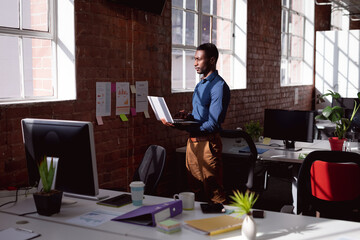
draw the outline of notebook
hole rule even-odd
[[[157,119],[157,120],[161,121],[161,119],[165,119],[166,121],[170,123],[183,124],[195,124],[198,122],[194,121],[190,121],[183,119],[173,119],[165,101],[163,97],[152,96],[148,96],[148,99],[151,106]]]
[[[222,215],[220,216],[214,217],[194,220],[190,220],[186,221],[184,227],[189,228],[187,229],[192,229],[200,233],[210,235],[214,235],[234,230],[239,229],[240,229],[242,225],[243,219],[238,218],[227,215]]]

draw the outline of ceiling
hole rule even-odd
[[[331,1],[334,5],[335,6],[343,7],[344,9],[348,10],[350,17],[351,20],[356,21],[360,21],[360,0],[329,0],[330,3]]]

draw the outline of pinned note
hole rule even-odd
[[[136,93],[136,90],[135,85],[130,85],[131,93],[134,93],[132,94]]]
[[[149,111],[144,111],[145,118],[150,118],[150,116],[148,112]]]
[[[103,121],[101,116],[96,116],[98,126],[99,125],[103,125]]]
[[[270,145],[271,138],[265,137],[263,140],[263,144],[268,145]]]
[[[123,122],[129,121],[128,120],[128,119],[125,114],[120,114],[120,117]]]
[[[129,109],[131,110],[131,114],[132,116],[136,116],[136,109],[134,108]]]

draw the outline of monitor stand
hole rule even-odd
[[[64,196],[69,197],[84,199],[88,200],[99,201],[101,200],[110,197],[107,195],[98,195],[94,196],[86,195],[76,194],[72,193],[64,192]]]
[[[295,148],[295,141],[284,140],[283,143],[284,141],[284,148],[275,148],[276,150],[291,151],[295,152],[298,151],[302,150],[302,148]]]

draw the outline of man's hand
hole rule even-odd
[[[162,117],[161,122],[165,125],[171,127],[175,127],[175,125],[169,122],[168,122],[163,118]]]

